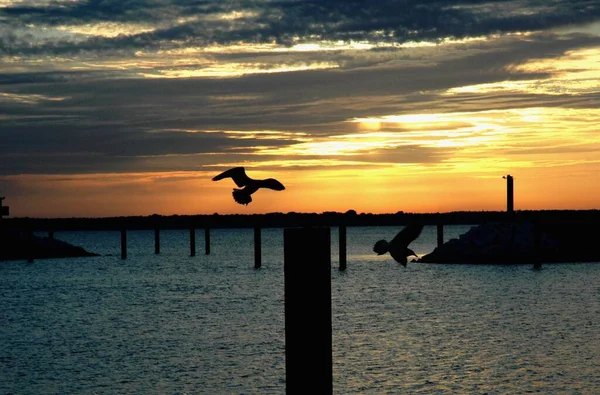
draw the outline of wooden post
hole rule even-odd
[[[160,254],[160,229],[158,224],[156,225],[155,226],[154,232],[155,250],[155,254]]]
[[[544,254],[542,242],[542,236],[539,224],[536,222],[534,222],[534,244],[533,249],[534,253],[533,254],[534,258],[533,259],[534,261],[533,268],[537,270],[542,269],[542,263]]]
[[[49,230],[48,233],[48,238],[50,239],[54,239],[54,232],[53,230]]]
[[[513,177],[510,175],[508,175],[504,177],[507,181],[507,212],[511,215],[514,211],[514,188]]]
[[[194,226],[192,226],[189,231],[190,235],[190,256],[195,256],[196,254],[195,234],[195,230]]]
[[[126,259],[127,257],[127,236],[126,232],[127,232],[125,227],[122,227],[121,230],[121,257],[122,259]]]
[[[207,225],[205,228],[205,255],[209,255],[210,253],[210,229]]]
[[[28,247],[27,258],[28,263],[33,263],[34,261],[35,249],[34,242],[34,238],[33,231],[27,228],[26,235]]]
[[[443,224],[437,224],[437,245],[438,247],[442,245],[443,245],[444,241],[443,232]]]
[[[347,259],[346,236],[346,225],[340,225],[338,229],[339,235],[339,270],[345,270],[347,266]]]
[[[257,226],[258,227],[254,227],[254,249],[255,261],[254,268],[257,269],[261,268],[261,228]]]
[[[332,319],[331,296],[331,259],[330,230],[327,226],[317,228],[284,228],[284,283],[285,329],[286,391],[286,395],[307,394],[314,393],[329,395],[333,394],[332,355]]]

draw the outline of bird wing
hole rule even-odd
[[[263,180],[263,181],[260,186],[263,187],[278,191],[285,190],[285,189],[284,185],[277,180],[272,178],[268,178],[270,179]]]
[[[398,244],[402,245],[406,247],[420,235],[424,226],[425,225],[419,224],[409,224],[397,234],[394,238],[391,243]]]
[[[227,170],[216,176],[212,178],[213,181],[217,181],[226,178],[230,177],[235,183],[238,187],[244,187],[252,180],[246,175],[244,167],[236,167]]]

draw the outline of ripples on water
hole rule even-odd
[[[161,255],[154,255],[152,231],[128,232],[129,258],[121,261],[118,232],[64,232],[54,236],[103,255],[91,258],[39,260],[31,264],[21,261],[0,263],[0,340],[0,394],[117,394],[285,394],[285,361],[283,283],[283,230],[263,229],[262,269],[254,270],[252,229],[211,231],[211,255],[204,256],[203,234],[197,233],[197,256],[190,258],[188,231],[166,231],[161,234]],[[600,264],[548,264],[539,272],[528,266],[484,266],[411,264],[405,269],[386,256],[376,256],[370,251],[375,240],[393,237],[396,228],[348,228],[348,270],[337,271],[337,228],[332,228],[332,268],[334,392],[339,394],[430,393],[496,394],[537,392],[544,393],[593,394],[600,388]],[[435,245],[435,228],[427,228],[413,247],[420,256],[431,251]],[[465,232],[469,227],[446,227],[446,239]]]

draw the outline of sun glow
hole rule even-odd
[[[281,165],[292,166],[296,161],[315,165],[320,160],[341,164],[349,159],[353,164],[373,167],[373,160],[381,166],[408,166],[416,173],[457,173],[486,174],[513,168],[547,168],[577,165],[597,166],[600,162],[595,156],[600,150],[600,143],[595,129],[590,127],[590,123],[600,122],[600,115],[593,109],[524,108],[520,109],[466,112],[396,115],[352,119],[348,122],[358,124],[361,131],[329,136],[285,135],[297,143],[277,147],[254,146],[256,155],[282,157]],[[446,157],[443,161],[428,163],[431,159],[419,152],[437,153]],[[573,129],[571,121],[575,118],[580,119],[582,127]],[[398,151],[391,162],[382,158]],[[232,133],[231,138],[244,138]]]

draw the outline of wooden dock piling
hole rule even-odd
[[[127,257],[127,232],[125,227],[122,227],[121,230],[121,259],[126,259]]]
[[[514,181],[512,175],[508,175],[503,178],[506,178],[507,182],[507,213],[512,214],[514,211]]]
[[[261,228],[259,227],[254,227],[254,249],[255,261],[254,268],[257,269],[261,268],[261,256],[262,258],[261,249]]]
[[[444,241],[443,232],[443,224],[437,224],[437,245],[438,247],[443,245]]]
[[[34,235],[32,230],[28,230],[26,235],[27,239],[27,243],[29,248],[27,250],[27,259],[28,263],[33,263],[34,261],[35,248],[34,245]]]
[[[210,229],[207,225],[204,230],[205,230],[205,255],[209,255],[210,253]]]
[[[196,254],[196,246],[195,233],[195,229],[193,225],[189,230],[190,240],[190,256],[195,256]]]
[[[155,250],[155,254],[160,254],[160,229],[158,225],[156,225],[154,231]]]
[[[346,225],[340,225],[338,229],[339,235],[339,270],[346,270],[347,264],[347,258],[346,235]]]
[[[286,394],[290,395],[315,393],[329,395],[333,394],[332,373],[332,319],[331,286],[331,260],[330,229],[326,227],[318,228],[284,228],[284,280],[286,385]]]

